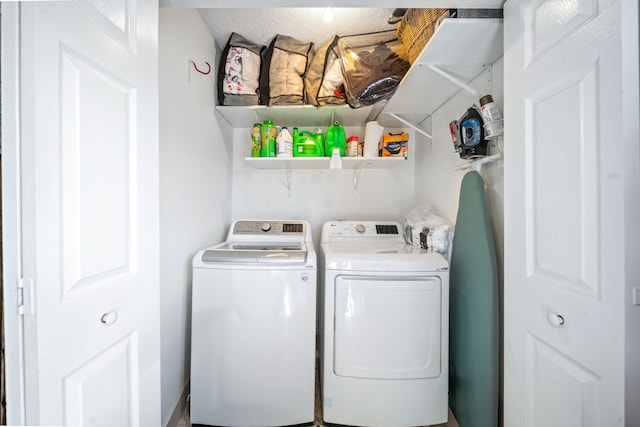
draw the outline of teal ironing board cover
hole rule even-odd
[[[449,405],[461,427],[498,427],[499,365],[499,324],[498,279],[494,241],[486,208],[483,178],[476,172],[467,172],[462,181],[459,204],[452,249],[450,279],[450,350]]]

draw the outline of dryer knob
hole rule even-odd
[[[366,230],[364,225],[362,224],[357,224],[355,228],[358,233],[364,233],[365,231]]]
[[[263,223],[261,227],[262,231],[266,232],[270,230],[271,228],[271,224],[269,223]]]

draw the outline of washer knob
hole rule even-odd
[[[355,228],[358,233],[364,233],[365,231],[366,230],[364,225],[362,224],[357,224]]]
[[[271,224],[269,223],[263,223],[261,227],[262,231],[266,232],[270,230],[271,228]]]

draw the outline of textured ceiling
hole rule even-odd
[[[300,8],[228,9],[216,8],[214,9],[198,9],[216,43],[221,50],[227,42],[232,32],[237,32],[249,40],[267,46],[276,34],[281,34],[291,36],[303,42],[313,42],[315,50],[335,35],[347,35],[386,30],[395,29],[397,25],[389,25],[387,21],[394,9],[375,9],[333,8],[333,20],[328,24],[323,21],[324,8]]]

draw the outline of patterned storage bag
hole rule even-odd
[[[218,90],[218,99],[219,105],[236,106],[259,105],[259,81],[261,66],[261,55],[265,47],[254,43],[234,32],[223,50],[217,78]]]

